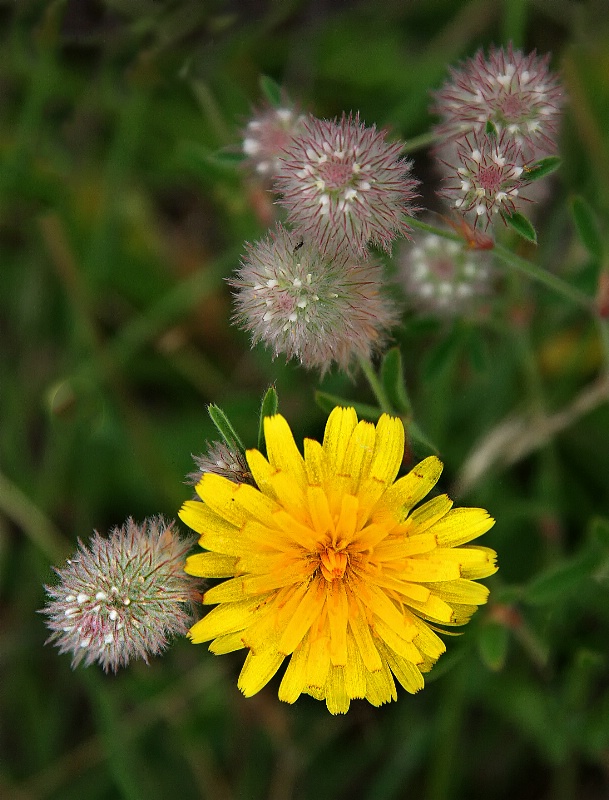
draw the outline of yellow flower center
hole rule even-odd
[[[330,582],[336,579],[342,578],[345,572],[348,562],[348,558],[346,552],[338,552],[332,547],[327,547],[320,553],[320,563],[321,571],[325,579]]]

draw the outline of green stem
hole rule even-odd
[[[500,244],[495,244],[493,251],[497,258],[509,266],[519,271],[530,279],[543,284],[581,308],[591,311],[593,300],[560,278],[548,272],[530,261],[515,254]],[[417,219],[410,219],[409,224],[414,228],[454,241],[463,242],[462,237],[454,233],[421,221]]]
[[[403,153],[411,153],[429,146],[439,141],[440,137],[431,131],[429,131],[409,139],[405,144],[402,150]]]
[[[393,411],[391,404],[383,386],[376,373],[369,359],[359,357],[359,364],[372,390],[381,410],[381,411],[392,415]]]

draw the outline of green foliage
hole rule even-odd
[[[537,244],[537,235],[533,224],[522,214],[518,212],[511,214],[504,214],[505,221],[525,239],[533,244]]]

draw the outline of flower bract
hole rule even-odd
[[[225,579],[205,592],[204,603],[217,605],[188,632],[194,644],[209,641],[211,653],[220,654],[245,648],[249,651],[237,685],[247,697],[259,692],[289,658],[279,689],[279,698],[292,704],[303,692],[325,702],[331,713],[345,713],[353,698],[365,698],[376,707],[397,697],[395,680],[411,694],[423,688],[423,677],[446,648],[433,628],[464,624],[489,593],[477,580],[495,573],[495,551],[466,544],[491,528],[494,522],[483,508],[456,508],[445,494],[416,507],[439,479],[442,465],[435,456],[425,459],[406,475],[395,480],[404,456],[404,429],[401,420],[383,414],[377,425],[358,420],[353,408],[335,408],[328,418],[323,443],[305,438],[303,458],[285,419],[279,415],[265,418],[266,458],[256,449],[246,453],[257,488],[206,473],[197,487],[201,501],[186,501],[179,517],[197,532],[205,552],[190,556],[185,567],[191,575]]]

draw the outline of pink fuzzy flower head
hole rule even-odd
[[[242,150],[245,156],[244,166],[249,169],[259,178],[265,180],[273,179],[280,171],[284,154],[284,149],[301,130],[304,118],[297,109],[286,105],[278,108],[270,107],[256,111],[252,118],[247,124],[243,133]]]
[[[56,643],[61,653],[71,652],[73,668],[83,661],[86,667],[96,661],[107,671],[127,665],[131,660],[140,658],[147,662],[148,656],[160,653],[173,635],[184,635],[192,622],[192,602],[197,598],[196,582],[183,571],[184,561],[193,541],[180,539],[171,526],[160,517],[138,525],[130,518],[123,527],[113,529],[107,539],[95,532],[88,546],[79,541],[79,548],[64,568],[55,570],[60,580],[55,586],[45,586],[49,599],[42,613],[48,616],[47,625],[52,634],[47,641]]]
[[[340,121],[319,120],[309,114],[303,124],[304,130],[287,148],[281,172],[275,182],[275,188],[282,196],[281,203],[288,212],[288,221],[293,224],[297,236],[315,245],[324,256],[343,254],[359,258],[366,257],[368,243],[376,244],[389,251],[392,240],[399,236],[408,236],[407,216],[414,211],[411,204],[414,198],[416,181],[410,176],[410,162],[400,157],[402,142],[387,143],[384,132],[360,123],[358,114],[354,117],[343,115]]]
[[[318,369],[324,374],[335,361],[343,369],[348,369],[354,357],[367,357],[383,340],[385,331],[397,320],[394,304],[383,294],[383,267],[372,262],[361,262],[346,258],[330,259],[321,255],[312,243],[304,242],[279,225],[268,237],[248,247],[237,276],[231,283],[235,289],[236,321],[252,334],[253,344],[262,341],[272,349],[274,356],[284,354],[287,359],[298,358],[305,367]]]
[[[452,183],[444,188],[440,194],[450,200],[452,205],[457,211],[473,221],[474,226],[482,220],[486,229],[498,214],[513,214],[517,209],[520,200],[527,200],[520,196],[520,190],[527,183],[523,178],[525,165],[520,148],[511,140],[506,138],[503,134],[499,137],[475,134],[459,140],[455,162],[447,165]]]
[[[441,116],[441,122],[435,129],[442,138],[452,138],[471,133],[483,133],[488,122],[492,123],[499,134],[504,133],[525,150],[527,156],[536,157],[553,152],[556,148],[556,139],[563,101],[562,89],[558,77],[548,70],[549,55],[538,57],[535,51],[529,54],[513,49],[511,44],[506,48],[492,48],[487,61],[482,50],[457,69],[451,69],[451,79],[436,93],[434,111]]]
[[[454,317],[464,315],[474,310],[479,300],[490,294],[491,257],[488,252],[468,248],[463,244],[443,238],[434,234],[425,234],[413,244],[405,245],[400,252],[399,263],[399,274],[409,305],[416,311],[438,317]]]

